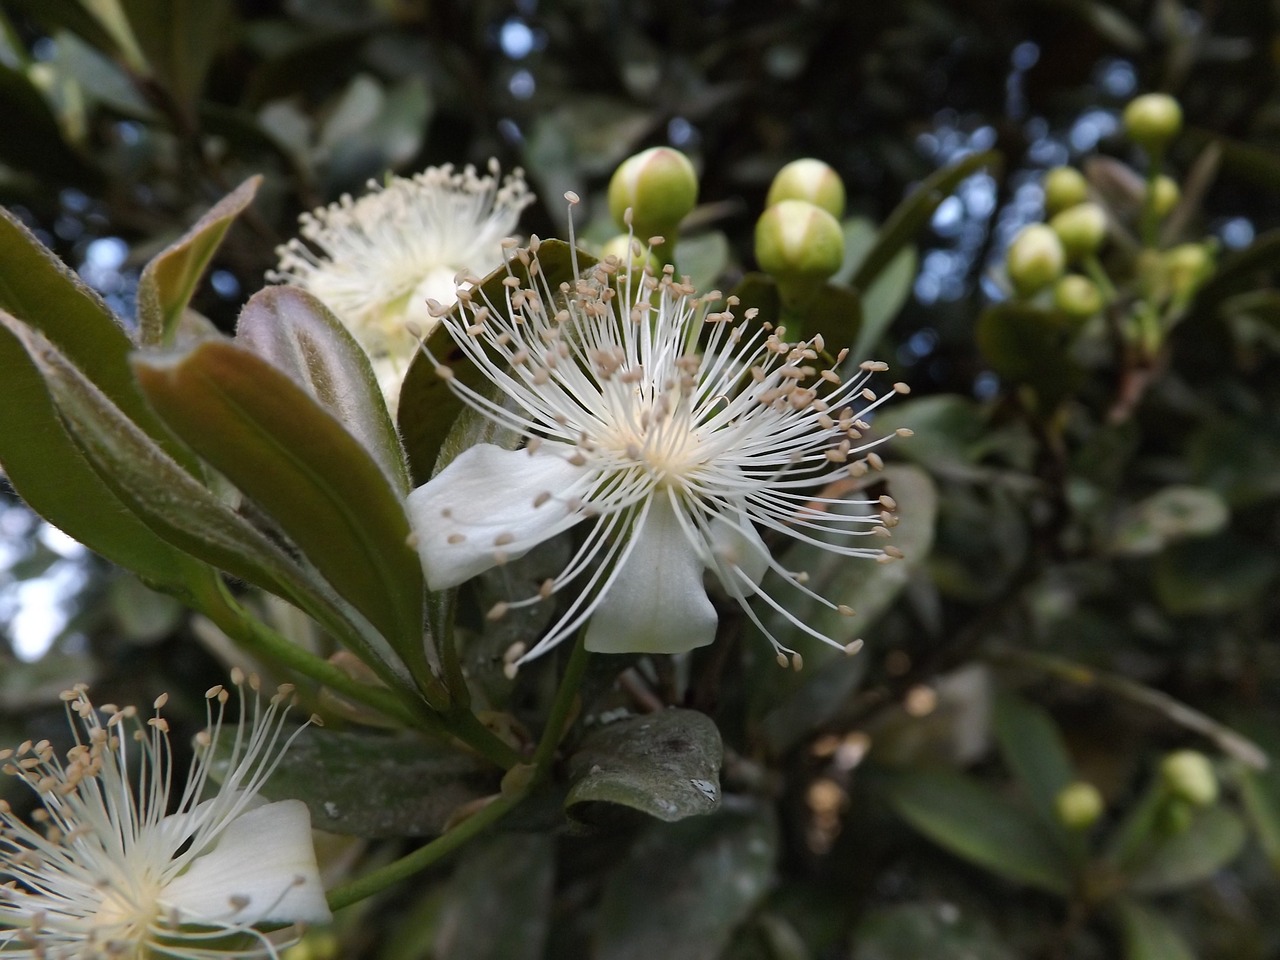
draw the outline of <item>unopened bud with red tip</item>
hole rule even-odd
[[[1208,807],[1217,801],[1219,790],[1218,781],[1209,758],[1195,750],[1181,750],[1170,754],[1162,761],[1160,771],[1162,782],[1170,794],[1196,807]]]
[[[698,178],[691,162],[683,153],[668,147],[655,147],[636,154],[624,161],[614,173],[609,185],[608,198],[611,215],[621,229],[632,228],[636,236],[645,239],[654,236],[663,236],[671,243],[678,233],[679,223],[695,208],[698,192]],[[627,222],[627,210],[631,211],[631,223]]]
[[[767,208],[757,222],[755,232],[755,255],[760,267],[780,283],[820,284],[836,272],[842,264],[844,255],[843,232],[839,223],[829,212],[809,202],[801,200],[784,200]]]
[[[1088,199],[1088,185],[1082,173],[1071,167],[1064,166],[1051,169],[1045,175],[1042,182],[1046,212],[1051,215],[1081,203]]]
[[[1087,277],[1077,274],[1068,274],[1057,281],[1054,290],[1054,305],[1072,318],[1077,320],[1086,319],[1099,313],[1103,306],[1103,298],[1098,286]]]
[[[1181,193],[1178,184],[1169,176],[1162,174],[1156,177],[1154,181],[1149,187],[1151,208],[1157,218],[1163,218],[1169,214],[1181,199]]]
[[[1084,831],[1094,825],[1101,817],[1105,810],[1104,801],[1100,793],[1091,783],[1076,781],[1069,784],[1058,793],[1055,799],[1055,809],[1059,822],[1071,831]]]
[[[1036,223],[1026,226],[1015,237],[1006,253],[1006,270],[1015,289],[1021,296],[1030,296],[1057,280],[1063,273],[1066,261],[1065,251],[1057,234],[1045,224]]]
[[[1100,205],[1092,202],[1084,202],[1059,212],[1049,222],[1051,229],[1057,234],[1068,257],[1072,259],[1090,256],[1098,250],[1107,234],[1107,214]]]
[[[1159,151],[1180,132],[1182,124],[1182,110],[1177,100],[1168,94],[1154,93],[1137,97],[1126,106],[1123,115],[1124,126],[1127,134],[1135,143],[1151,151]]]
[[[846,198],[845,187],[840,177],[832,167],[817,159],[805,158],[790,162],[778,172],[771,184],[766,201],[766,206],[772,206],[784,200],[802,200],[812,203],[838,219],[844,215]]]

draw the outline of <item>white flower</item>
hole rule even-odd
[[[140,960],[152,958],[278,957],[277,938],[254,928],[331,920],[320,882],[306,805],[296,799],[265,803],[256,795],[288,746],[279,746],[291,691],[283,686],[264,710],[255,695],[252,722],[247,724],[243,695],[225,780],[212,798],[201,800],[209,784],[209,764],[222,731],[227,692],[220,686],[209,691],[210,729],[197,736],[197,753],[178,796],[172,794],[176,777],[166,721],[158,714],[167,697],[156,700],[156,713],[143,724],[135,708],[102,707],[105,723],[81,685],[64,694],[76,745],[60,760],[47,740],[0,752],[5,773],[23,779],[41,801],[31,819],[44,825],[39,832],[0,802],[0,874],[9,880],[0,887],[0,957],[24,960]],[[242,684],[244,675],[234,670],[233,683]]]
[[[617,260],[608,259],[574,284],[551,290],[536,264],[536,241],[509,261],[505,303],[491,303],[475,289],[460,294],[461,310],[443,317],[451,336],[495,388],[492,396],[472,391],[442,365],[437,370],[469,405],[523,438],[522,450],[483,444],[470,447],[407,500],[429,587],[447,589],[587,519],[596,519],[565,569],[533,597],[497,605],[490,616],[549,597],[575,580],[581,588],[538,643],[509,652],[509,673],[587,623],[586,647],[595,651],[681,652],[712,642],[718,617],[702,583],[708,569],[773,643],[782,664],[793,651],[770,634],[747,600],[756,596],[802,631],[853,652],[790,614],[785,603],[760,588],[766,571],[841,613],[853,612],[810,591],[803,574],[785,570],[772,556],[760,533],[790,537],[847,556],[887,560],[899,551],[857,544],[897,523],[892,499],[848,500],[839,495],[854,478],[881,466],[863,418],[893,393],[877,399],[865,383],[886,365],[866,362],[848,382],[837,373],[845,352],[818,368],[825,351],[820,338],[792,345],[751,316],[707,312],[719,293],[700,298],[670,275],[618,278]]]
[[[416,350],[416,341],[404,328],[408,320],[425,329],[434,322],[426,308],[428,298],[451,304],[455,298],[455,277],[463,270],[485,275],[502,263],[501,241],[515,230],[521,211],[534,200],[519,169],[499,182],[496,162],[490,162],[490,175],[481,176],[470,166],[458,172],[450,165],[429,168],[409,178],[392,177],[385,185],[370,180],[368,193],[356,200],[347,194],[331,205],[300,216],[301,236],[278,249],[279,268],[268,273],[269,280],[294,284],[314,294],[339,317],[370,356],[383,391],[393,406],[404,373]]]

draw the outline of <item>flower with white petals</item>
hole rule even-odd
[[[0,957],[29,960],[138,960],[157,958],[279,957],[281,934],[258,929],[331,920],[319,876],[306,805],[296,799],[266,803],[256,795],[288,746],[279,746],[292,691],[283,686],[264,709],[255,695],[251,721],[242,695],[239,730],[232,732],[225,779],[212,797],[203,800],[229,694],[219,685],[208,692],[210,728],[197,736],[197,754],[177,797],[172,792],[178,775],[168,740],[168,725],[158,712],[168,697],[157,698],[154,715],[143,722],[136,708],[93,707],[82,684],[63,694],[76,743],[61,760],[47,740],[0,752],[4,773],[22,779],[40,799],[31,820],[43,826],[37,831],[0,800],[0,930]],[[244,677],[236,670],[232,681],[242,685]]]
[[[621,277],[616,259],[608,258],[572,284],[551,289],[537,263],[537,238],[527,251],[517,251],[508,264],[504,300],[492,303],[479,288],[462,292],[458,312],[437,311],[460,350],[494,386],[492,394],[475,391],[437,361],[437,371],[470,406],[523,438],[520,450],[482,443],[468,448],[407,501],[429,587],[449,588],[590,518],[593,522],[565,569],[531,597],[498,604],[489,616],[549,598],[574,581],[581,586],[538,643],[508,651],[508,673],[587,624],[586,648],[606,652],[681,652],[713,641],[718,615],[702,584],[707,569],[770,639],[781,663],[799,665],[799,657],[770,633],[748,600],[757,598],[803,632],[852,652],[858,644],[841,644],[800,620],[773,592],[797,590],[844,614],[854,611],[811,591],[802,572],[788,571],[773,557],[761,534],[784,536],[846,556],[886,560],[901,554],[894,548],[864,545],[896,523],[892,499],[852,500],[842,496],[854,479],[882,466],[864,418],[893,393],[877,398],[866,384],[885,364],[865,362],[849,380],[838,372],[846,356],[827,357],[821,338],[792,344],[753,316],[710,312],[718,292],[701,298],[670,274]],[[769,570],[782,577],[765,585]]]
[[[368,192],[357,200],[346,194],[336,203],[300,216],[301,235],[278,249],[279,268],[268,273],[268,280],[290,283],[310,291],[335,313],[370,356],[382,390],[394,408],[401,380],[416,349],[416,340],[404,328],[409,320],[426,330],[434,321],[425,306],[428,299],[451,304],[455,298],[455,277],[464,270],[484,275],[502,264],[501,241],[515,231],[520,213],[534,198],[519,170],[499,181],[496,162],[491,162],[489,175],[478,175],[474,168],[432,167],[409,178],[392,177],[384,185],[370,180]]]

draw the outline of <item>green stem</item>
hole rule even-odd
[[[533,762],[538,780],[546,776],[574,706],[589,657],[585,644],[586,627],[584,626],[575,641],[573,649],[561,680],[544,730],[535,752]]]
[[[1140,236],[1144,247],[1155,249],[1158,245],[1158,231],[1159,221],[1155,208],[1155,183],[1162,171],[1163,163],[1163,150],[1151,155],[1145,179],[1145,193],[1140,218]]]
[[[473,750],[503,769],[508,770],[522,762],[521,754],[486,727],[479,720],[470,710],[460,709],[440,715],[439,719],[445,731],[465,743]]]
[[[476,813],[436,839],[394,862],[329,891],[327,898],[330,909],[336,911],[373,895],[436,863],[481,833],[489,826],[502,818],[524,798],[525,792],[520,791],[499,796]]]
[[[1098,288],[1106,303],[1114,302],[1116,295],[1116,289],[1101,264],[1096,254],[1089,254],[1083,261],[1083,265],[1087,274]]]

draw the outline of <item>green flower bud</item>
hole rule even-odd
[[[601,247],[601,259],[613,256],[619,263],[623,273],[633,270],[642,271],[647,267],[656,274],[661,272],[662,264],[649,248],[638,240],[627,234],[620,234],[610,239]]]
[[[1055,806],[1058,819],[1064,826],[1073,831],[1085,831],[1098,821],[1106,808],[1100,792],[1091,784],[1080,780],[1069,784],[1058,793],[1055,799]]]
[[[1166,837],[1176,836],[1185,832],[1191,825],[1195,818],[1195,807],[1180,797],[1172,796],[1166,798],[1166,802],[1158,810],[1155,825],[1156,831]]]
[[[655,147],[634,155],[623,162],[614,173],[609,185],[608,197],[611,214],[620,229],[628,229],[625,214],[629,208],[632,212],[631,226],[636,236],[644,240],[654,236],[664,236],[669,242],[676,236],[680,222],[695,206],[698,193],[698,177],[690,161],[682,152],[666,147]]]
[[[1217,800],[1219,791],[1217,779],[1210,760],[1202,753],[1192,750],[1183,750],[1168,754],[1161,763],[1160,771],[1162,780],[1169,793],[1196,807],[1209,807]]]
[[[1020,296],[1029,296],[1039,291],[1060,277],[1064,271],[1066,258],[1062,244],[1057,234],[1045,224],[1036,223],[1024,227],[1015,237],[1006,254],[1006,268],[1010,279]]]
[[[1150,188],[1152,208],[1157,218],[1163,218],[1169,214],[1181,199],[1181,193],[1178,184],[1169,176],[1162,174],[1157,176]]]
[[[1074,319],[1085,319],[1099,313],[1103,306],[1103,298],[1098,286],[1087,277],[1077,274],[1067,274],[1056,283],[1054,291],[1054,302],[1056,307]]]
[[[1214,257],[1211,248],[1205,244],[1189,243],[1177,246],[1165,252],[1163,256],[1163,266],[1169,291],[1175,298],[1186,299],[1193,295],[1214,270]]]
[[[1088,256],[1096,252],[1105,238],[1108,226],[1106,213],[1100,205],[1092,202],[1084,202],[1064,210],[1053,217],[1049,225],[1058,236],[1067,255],[1072,259]]]
[[[842,180],[833,168],[818,159],[805,158],[793,161],[782,168],[775,177],[770,187],[766,201],[766,207],[772,206],[784,200],[804,200],[816,205],[838,219],[844,215],[846,196]]]
[[[844,255],[843,232],[839,222],[827,211],[805,200],[784,200],[769,207],[758,220],[755,231],[755,254],[760,267],[780,281],[822,282],[836,272],[842,264]]]
[[[1051,215],[1084,202],[1088,197],[1088,186],[1083,174],[1074,168],[1064,166],[1050,169],[1045,175],[1042,182],[1046,212]]]
[[[1179,133],[1182,125],[1182,110],[1177,100],[1166,94],[1155,93],[1140,96],[1131,101],[1124,110],[1123,119],[1127,134],[1134,142],[1149,150],[1160,150]]]

